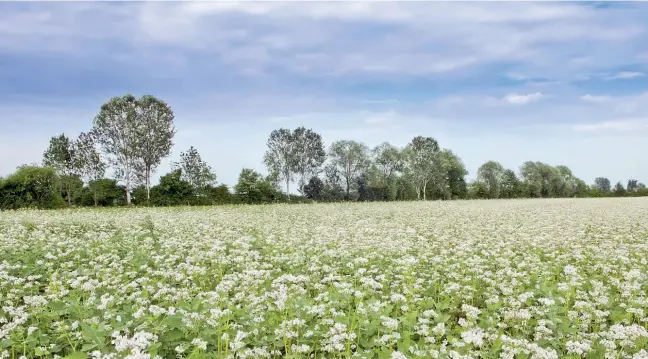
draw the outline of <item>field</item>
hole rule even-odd
[[[0,214],[0,358],[388,358],[647,358],[648,329],[648,199],[629,199],[539,200],[256,206],[197,208],[41,211],[4,212]]]

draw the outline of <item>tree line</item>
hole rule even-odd
[[[267,176],[248,168],[242,168],[237,183],[233,188],[217,183],[215,174],[193,146],[181,152],[179,161],[172,163],[171,171],[161,176],[157,185],[152,186],[152,178],[163,159],[170,155],[175,134],[173,109],[165,102],[149,94],[138,98],[129,94],[121,97],[114,97],[101,106],[89,130],[72,139],[63,134],[52,137],[40,163],[20,166],[15,173],[0,179],[0,209],[37,208],[58,208],[66,206],[175,205],[204,205],[242,203],[365,201],[396,201],[438,199],[446,200],[463,199],[530,198],[625,196],[648,196],[645,184],[631,178],[625,185],[619,181],[613,188],[608,178],[598,177],[591,186],[575,176],[567,166],[528,161],[522,164],[518,172],[504,168],[499,162],[489,161],[478,168],[475,182],[466,182],[468,172],[460,157],[450,149],[444,148],[432,137],[416,136],[403,148],[385,142],[373,148],[354,140],[335,141],[326,149],[321,134],[301,126],[293,130],[283,128],[272,131],[267,141],[267,148],[262,160],[267,169]],[[296,183],[298,195],[290,194],[290,183]],[[107,169],[112,169],[112,178],[105,177]]]

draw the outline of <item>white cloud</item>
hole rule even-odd
[[[277,68],[300,75],[325,76],[364,73],[383,75],[440,75],[503,61],[520,65],[512,73],[532,78],[576,78],[593,71],[602,71],[622,65],[631,56],[639,56],[645,25],[641,21],[642,8],[597,9],[582,4],[553,2],[472,2],[306,2],[214,2],[150,2],[121,4],[93,3],[39,4],[38,11],[0,10],[0,50],[27,51],[79,51],[86,55],[92,50],[79,41],[118,40],[131,46],[138,56],[110,55],[135,60],[148,51],[155,58],[161,50],[177,54],[180,50],[168,46],[201,51],[231,66],[238,73],[273,73]],[[573,59],[596,59],[582,64]]]
[[[608,78],[609,80],[620,79],[631,79],[645,76],[645,74],[641,72],[633,72],[623,71],[616,74],[617,75],[609,76]]]
[[[648,118],[636,118],[631,119],[624,119],[584,124],[580,124],[572,126],[573,129],[578,132],[635,132],[648,130]]]
[[[538,101],[544,97],[543,93],[538,92],[534,92],[536,93],[522,94],[512,93],[504,96],[502,100],[511,104],[516,105],[523,105]]]
[[[593,95],[588,94],[581,96],[580,99],[587,102],[598,103],[607,102],[611,100],[611,96],[599,95]]]

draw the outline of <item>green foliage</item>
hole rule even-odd
[[[118,184],[116,180],[103,178],[95,180],[89,182],[84,200],[84,205],[105,206],[109,206],[122,205],[126,203],[125,192],[125,187]]]
[[[500,198],[500,194],[501,190],[504,172],[504,168],[499,162],[493,161],[488,161],[481,166],[478,170],[477,175],[478,181],[482,182],[485,186],[488,198]]]
[[[329,159],[333,167],[336,171],[342,181],[342,185],[345,189],[346,197],[347,200],[351,199],[351,188],[362,174],[370,165],[370,160],[367,146],[363,143],[354,141],[342,140],[333,143],[329,150]]]
[[[235,187],[235,193],[241,203],[252,204],[269,203],[279,201],[286,198],[280,194],[278,186],[271,179],[265,178],[259,173],[251,169],[244,168],[241,172],[237,183]]]
[[[186,205],[191,204],[196,196],[191,183],[182,179],[182,173],[180,169],[176,169],[160,178],[160,183],[152,188],[151,204],[161,206]]]
[[[611,190],[611,185],[610,180],[604,177],[596,177],[594,181],[594,185],[599,192],[603,194],[608,194]]]
[[[520,181],[514,171],[509,169],[505,169],[502,175],[501,186],[501,194],[500,192],[502,198],[517,198],[521,193],[521,186]]]
[[[26,166],[21,166],[16,172],[0,182],[0,209],[7,209],[32,208],[48,209],[59,208],[65,205],[65,204],[58,190],[57,176],[53,169],[48,167]]]
[[[196,196],[203,196],[208,187],[213,186],[216,182],[216,176],[209,165],[204,161],[195,147],[191,146],[186,152],[182,152],[180,155],[181,160],[178,162],[174,162],[172,166],[174,170],[179,170],[181,174],[181,179],[189,184],[190,187]]]
[[[83,159],[78,150],[75,142],[71,140],[64,134],[50,138],[49,146],[43,155],[43,164],[48,167],[52,168],[58,176],[58,181],[64,191],[68,205],[71,205],[73,194],[73,189],[77,184],[77,179],[80,175],[84,166]]]
[[[325,185],[323,181],[318,177],[315,176],[311,178],[306,186],[304,186],[303,190],[305,197],[317,201],[323,200],[324,189]]]

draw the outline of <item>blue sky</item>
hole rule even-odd
[[[8,174],[21,164],[39,161],[50,137],[63,132],[72,136],[89,129],[100,105],[111,97],[127,93],[156,95],[169,103],[175,111],[177,132],[172,156],[161,164],[158,175],[166,172],[182,150],[194,145],[215,171],[220,182],[233,186],[242,167],[264,170],[261,162],[268,134],[274,128],[308,126],[321,133],[327,144],[339,139],[356,139],[372,147],[386,140],[400,147],[417,135],[432,136],[463,158],[473,178],[479,165],[491,159],[517,170],[526,159],[566,165],[589,184],[598,176],[607,176],[613,182],[635,178],[648,183],[648,21],[648,3],[514,2],[211,2],[0,2],[0,175]]]

